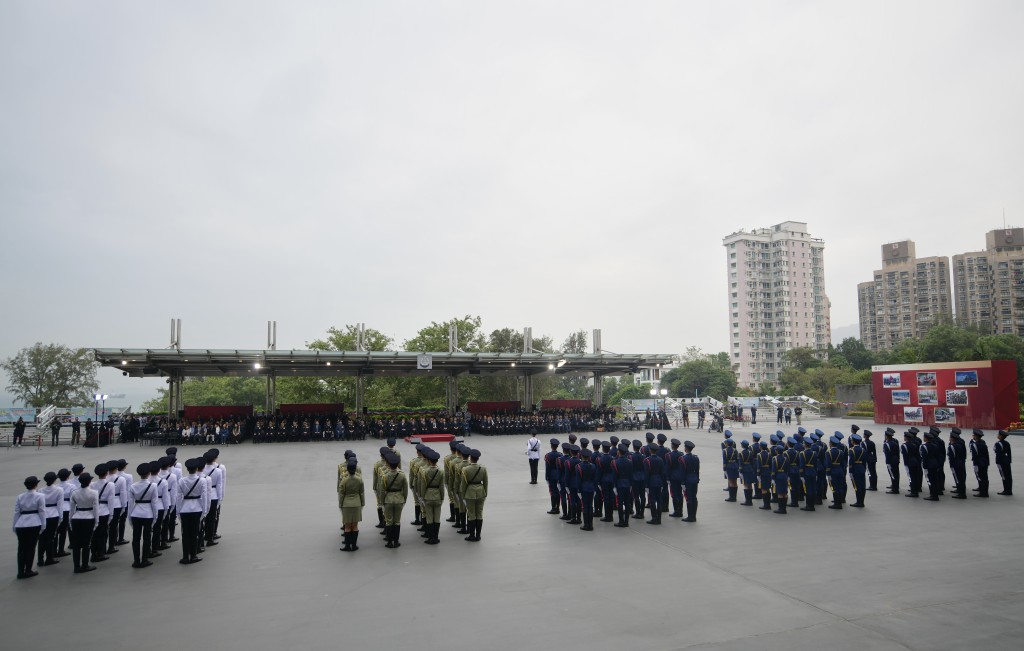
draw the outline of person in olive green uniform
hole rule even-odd
[[[464,499],[466,506],[467,527],[469,534],[464,540],[476,542],[480,540],[482,526],[484,502],[487,496],[488,486],[488,480],[486,468],[478,463],[481,453],[474,448],[470,453],[470,462],[462,467],[462,483],[464,487]]]
[[[424,461],[423,452],[428,447],[422,444],[416,444],[416,457],[409,461],[408,480],[414,503],[414,511],[415,515],[414,519],[410,524],[414,526],[419,526],[425,523],[421,519],[421,509],[422,501],[419,489],[418,481],[421,468]]]
[[[420,482],[420,491],[423,501],[423,516],[425,523],[425,530],[426,544],[434,545],[439,543],[438,535],[440,525],[441,505],[444,499],[445,476],[441,469],[437,467],[437,462],[440,458],[440,454],[433,450],[424,450],[425,463],[422,468]]]
[[[364,487],[362,477],[359,471],[355,456],[349,458],[342,478],[339,479],[338,486],[339,507],[342,512],[344,546],[340,549],[347,552],[359,550],[357,544],[358,537],[358,522],[362,520],[362,510],[365,505]]]
[[[387,469],[387,465],[385,461],[385,455],[388,454],[388,448],[382,446],[379,451],[380,457],[374,465],[372,488],[375,494],[377,507],[378,523],[375,528],[382,529],[381,534],[385,533],[384,529],[385,525],[384,519],[383,500],[383,494],[381,490],[380,483],[382,477]]]
[[[456,520],[453,526],[458,528],[457,533],[464,534],[469,532],[466,528],[466,520],[465,503],[463,497],[461,468],[468,463],[470,449],[462,443],[457,449],[459,456],[452,461],[452,491],[455,495],[456,513]]]
[[[399,467],[400,463],[399,456],[389,452],[385,459],[388,469],[381,479],[381,488],[383,496],[383,505],[385,524],[385,532],[386,548],[399,548],[400,526],[401,512],[408,498],[408,481],[406,476]]]
[[[450,453],[444,457],[443,464],[445,486],[448,494],[449,510],[449,516],[445,522],[456,522],[456,500],[453,480],[455,476],[452,467],[452,462],[459,457],[457,450],[458,443],[454,440],[449,442],[450,448]]]

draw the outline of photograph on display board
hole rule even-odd
[[[892,396],[892,404],[910,404],[910,390],[894,390],[891,392]]]
[[[969,371],[955,371],[955,386],[960,387],[978,387],[978,374],[976,370],[971,370]]]
[[[937,424],[942,424],[951,425],[956,423],[956,416],[955,414],[956,410],[952,408],[938,408],[934,410],[934,419]]]
[[[922,389],[918,391],[918,404],[923,405],[938,405],[937,389]]]
[[[903,407],[904,415],[904,421],[910,423],[923,422],[923,408],[919,407]]]
[[[917,386],[922,387],[937,387],[937,378],[935,372],[917,372]]]
[[[883,373],[882,382],[884,388],[901,388],[901,373]]]
[[[956,389],[952,390],[946,390],[946,404],[952,406],[964,406],[968,405],[968,392],[964,389]]]

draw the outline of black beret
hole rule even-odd
[[[655,437],[653,433],[651,432],[646,432],[645,437],[646,435],[646,439],[649,443],[653,441]]]
[[[58,477],[63,481],[67,480],[71,475],[71,471],[66,468],[62,468],[62,469],[58,471]]]
[[[453,450],[457,449],[458,443],[458,442],[453,439],[454,440],[449,441],[449,446],[451,450]]]
[[[392,438],[388,438],[390,439],[387,439],[387,445],[388,447],[392,447],[397,444],[396,443],[396,439]]]
[[[31,489],[38,485],[41,481],[35,476],[29,476],[24,480],[24,484],[26,488]]]
[[[674,438],[670,441],[670,445],[678,447],[681,443],[678,439]]]
[[[390,452],[389,448],[385,447],[387,446],[383,446],[379,448],[379,454],[384,455]]]
[[[664,433],[660,433],[657,435],[657,439],[659,443],[663,443],[668,440],[668,438]]]
[[[985,435],[984,434],[983,430],[979,428],[976,428],[972,430],[972,434],[979,437],[983,437]]]
[[[641,449],[642,443],[640,440],[636,439],[632,441],[633,448],[637,450]]]
[[[88,486],[91,482],[93,478],[88,472],[82,472],[78,478],[80,483],[82,487]]]
[[[150,468],[149,464],[144,462],[139,464],[138,465],[136,470],[139,475],[146,475],[150,474]],[[190,464],[193,460],[188,460]]]
[[[629,449],[629,447],[624,443],[619,443],[617,446],[617,450],[620,452],[624,453],[628,453]]]
[[[79,473],[85,469],[84,465],[81,464],[81,463],[77,463],[72,466],[72,472],[79,472]]]
[[[215,448],[211,448],[206,454],[212,454],[214,459],[219,457],[219,449]],[[206,456],[205,454],[204,457]]]
[[[585,459],[589,459],[591,458],[593,453],[590,449],[583,449],[582,451],[582,455]]]
[[[57,479],[57,475],[54,471],[50,471],[45,474],[43,479],[46,483],[51,484]]]
[[[579,439],[579,442],[582,447],[584,447],[588,446],[590,442],[588,438],[583,437]],[[595,440],[595,443],[599,444],[599,441]]]
[[[684,448],[687,449],[692,449],[695,447],[694,443],[688,440],[686,440],[683,444]]]
[[[556,446],[560,444],[558,439],[557,438],[553,438],[551,439],[550,440],[550,445]]]
[[[165,450],[165,454],[173,456],[176,456],[177,451],[177,447],[169,447]]]
[[[108,471],[108,466],[104,463],[100,463],[95,466],[94,471],[98,476],[106,474]]]

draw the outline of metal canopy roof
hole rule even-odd
[[[419,375],[456,376],[462,374],[542,375],[546,374],[600,376],[632,373],[643,367],[654,367],[674,362],[674,356],[669,354],[615,354],[507,353],[372,351],[174,349],[105,349],[94,349],[95,358],[102,366],[118,368],[133,377],[153,377],[266,376],[272,373],[277,377],[296,376],[337,377],[367,375]],[[419,364],[421,355],[429,355],[432,369],[423,371]]]

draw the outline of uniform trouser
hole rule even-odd
[[[829,477],[829,481],[833,494],[833,501],[840,504],[846,501],[847,485],[845,473],[841,470],[836,472],[830,472]]]
[[[389,526],[399,525],[404,503],[384,503],[383,508],[384,516],[386,525]]]
[[[569,509],[570,505],[568,499],[568,491],[564,484],[559,484],[559,496],[561,503],[561,509],[563,514],[569,514]]]
[[[671,501],[671,512],[674,514],[678,514],[682,512],[682,479],[669,479],[669,485]]]
[[[122,510],[120,519],[118,523],[117,530],[118,531],[117,538],[118,541],[122,541],[125,540],[124,535],[126,527],[128,512],[128,508],[123,508]]]
[[[44,560],[48,561],[52,561],[56,552],[56,533],[60,517],[51,518],[46,518],[45,525],[41,532],[38,542],[38,562],[41,564]]]
[[[68,536],[70,523],[69,519],[70,515],[69,511],[62,512],[57,531],[57,554],[64,554]]]
[[[177,513],[176,508],[171,507],[165,515],[162,534],[162,542],[167,543],[174,537],[177,519]]]
[[[855,503],[863,504],[867,489],[866,476],[864,472],[856,472],[854,473],[850,473],[850,479],[855,495]]]
[[[788,474],[783,475],[779,473],[776,477],[774,484],[780,510],[785,506],[788,493]]]
[[[182,534],[182,554],[184,559],[189,559],[197,556],[200,545],[200,526],[202,515],[201,510],[196,512],[184,513],[180,513]]]
[[[579,489],[571,487],[569,489],[569,494],[568,498],[570,503],[571,514],[575,518],[581,515],[582,511],[582,497]]]
[[[622,518],[633,509],[633,498],[631,486],[627,485],[616,485],[616,502],[617,510],[621,518]]]
[[[608,482],[606,483],[602,483],[602,495],[604,499],[604,517],[610,520],[615,509],[615,486],[614,482]]]
[[[101,515],[92,536],[91,546],[92,558],[100,557],[104,556],[106,542],[110,516],[108,515]]]
[[[790,474],[789,477],[791,501],[797,503],[804,500],[803,482],[801,480],[799,474]]]
[[[914,467],[908,468],[908,473],[910,488],[910,492],[913,494],[918,494],[921,490],[923,478],[923,471],[918,464]]]
[[[440,523],[441,506],[441,502],[437,501],[426,501],[421,509],[423,518],[428,525]]]
[[[151,544],[153,519],[149,518],[131,517],[133,537],[132,540],[132,549],[135,564],[139,564],[144,560],[150,557],[152,550]]]
[[[955,492],[962,495],[966,494],[966,465],[962,466],[951,466],[951,472],[953,477]]]
[[[900,478],[899,464],[886,464],[890,476],[891,482],[891,490],[898,491]]]
[[[595,485],[594,506],[594,512],[600,515],[603,510],[604,498],[602,488],[599,484]]]
[[[804,480],[804,488],[805,498],[809,503],[813,501],[814,505],[818,503],[818,489],[817,472],[805,470],[803,478]]]
[[[975,465],[974,468],[978,484],[979,493],[987,494],[989,489],[988,466],[981,466]]]
[[[997,464],[998,469],[1003,483],[1003,492],[1009,493],[1012,492],[1012,470],[1011,465],[1007,463],[1008,464]]]
[[[668,512],[669,506],[669,489],[666,481],[662,486],[661,494],[659,504],[660,508],[662,512]]]
[[[34,557],[41,533],[41,528],[37,526],[31,527],[20,527],[15,529],[18,541],[18,550],[17,554],[18,570],[18,574],[21,575],[32,571]]]
[[[161,536],[161,531],[166,514],[165,510],[162,509],[157,511],[157,516],[151,528],[150,534],[151,540],[151,546],[154,552],[162,545]]]
[[[207,541],[213,541],[216,535],[219,524],[220,506],[220,500],[211,500],[209,512],[206,519],[205,532]]]
[[[549,495],[551,503],[551,510],[557,510],[560,504],[560,497],[557,482],[548,480],[547,484],[549,489]]]
[[[582,505],[581,512],[584,514],[589,515],[593,513],[594,499],[595,495],[594,491],[582,491],[581,494]]]
[[[90,555],[91,543],[96,525],[95,521],[91,518],[86,519],[74,519],[70,520],[71,531],[70,540],[72,552],[74,568],[77,569],[88,565],[90,560]]]
[[[928,469],[927,474],[929,486],[929,492],[930,496],[934,497],[938,496],[944,484],[941,482],[940,471],[937,469]]]
[[[51,446],[58,446],[59,442],[59,434],[55,433],[52,433],[51,438]]]
[[[651,486],[648,491],[648,499],[653,519],[657,519],[660,517],[661,509],[661,500],[663,489],[659,482]]]
[[[698,502],[697,498],[698,486],[698,481],[687,481],[684,486],[685,490],[684,495],[687,507],[687,517],[694,517]]]
[[[868,463],[867,466],[868,488],[874,489],[877,487],[877,483],[878,477],[875,463]]]
[[[538,476],[538,471],[539,459],[529,459],[529,463],[531,476],[531,482],[536,483]]]
[[[646,504],[646,495],[645,482],[642,480],[638,480],[634,479],[632,483],[632,493],[635,504],[634,505],[634,517],[642,518]]]
[[[118,534],[121,515],[124,509],[119,507],[113,509],[108,529],[106,550],[114,549],[115,543],[118,539]]]
[[[81,435],[79,431],[79,433],[72,432],[71,444],[72,446],[76,446],[80,444]]]
[[[818,484],[817,489],[817,495],[820,503],[824,501],[827,493],[828,483],[828,474],[823,470],[818,469],[817,480]]]

